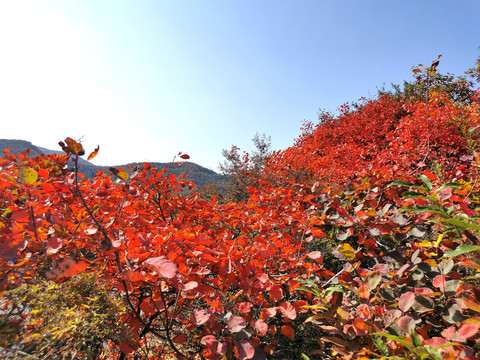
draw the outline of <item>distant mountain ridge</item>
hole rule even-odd
[[[185,175],[185,179],[194,182],[199,190],[205,185],[211,183],[222,184],[225,180],[224,176],[219,174],[214,171],[201,166],[195,163],[182,161],[181,166],[171,162],[168,163],[154,162],[149,163],[153,166],[160,169],[168,166],[170,173],[178,176]],[[10,148],[10,152],[15,154],[23,152],[30,148],[30,154],[33,158],[42,154],[48,155],[55,154],[63,154],[63,151],[55,151],[35,145],[28,141],[19,139],[0,139],[0,157],[6,148]],[[87,177],[92,177],[100,170],[108,174],[110,166],[101,166],[95,165],[83,159],[79,164],[80,172]],[[142,166],[143,162],[137,162],[121,165],[115,165],[114,167],[123,169],[128,172],[128,165],[135,166]]]

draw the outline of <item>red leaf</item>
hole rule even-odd
[[[276,315],[277,311],[277,308],[263,308],[261,311],[261,318],[263,319],[267,319],[272,317]]]
[[[48,179],[49,175],[49,171],[45,169],[40,168],[40,169],[37,170],[38,175],[44,179]]]
[[[373,271],[377,271],[381,274],[385,274],[389,273],[390,269],[390,266],[387,264],[376,264],[372,269]]]
[[[213,352],[219,355],[223,355],[226,353],[227,349],[227,344],[223,342],[219,341],[216,340],[215,336],[211,335],[207,335],[201,338],[201,344],[205,346],[211,350]]]
[[[185,160],[191,159],[190,158],[190,156],[186,154],[183,154],[179,157],[181,158]]]
[[[413,292],[409,291],[409,292],[402,294],[399,299],[399,308],[404,312],[408,311],[410,308],[415,302],[415,296]]]
[[[151,258],[145,261],[146,264],[151,266],[158,273],[162,276],[168,278],[172,278],[176,276],[177,272],[177,266],[165,256],[161,256],[159,257]]]
[[[268,325],[262,320],[260,319],[256,321],[255,320],[254,327],[258,332],[259,333],[263,336],[267,333],[268,329]]]
[[[95,235],[93,234],[97,233],[98,229],[95,225],[92,225],[90,226],[86,229],[84,230],[85,234],[90,235]]]
[[[409,316],[402,316],[398,321],[398,325],[405,333],[410,334],[410,331],[415,328],[415,322],[413,318]]]
[[[24,210],[19,210],[17,211],[13,211],[11,216],[12,220],[14,220],[17,222],[23,222],[21,223],[29,222],[30,220],[30,216],[28,212]]]
[[[122,279],[131,282],[135,282],[140,281],[145,279],[145,276],[139,271],[127,270],[118,276]]]
[[[320,251],[314,251],[307,254],[307,256],[311,259],[319,261],[317,262],[322,262],[322,255]]]
[[[26,248],[26,247],[28,243],[26,240],[15,238],[17,239],[13,239],[6,237],[0,236],[0,256],[4,258],[10,259],[15,258],[18,256],[18,252]]]
[[[369,327],[367,323],[361,318],[356,318],[353,323],[353,325],[355,332],[357,336],[365,336],[367,335],[369,331]]]
[[[447,340],[441,337],[432,337],[434,338],[427,339],[424,341],[424,345],[428,345],[435,348],[443,345],[447,342]]]
[[[238,305],[238,310],[243,314],[249,314],[253,305],[252,303],[248,302],[243,302],[239,304]]]
[[[434,292],[432,289],[428,288],[415,288],[415,294],[420,295],[426,295],[430,294]]]
[[[368,250],[376,249],[378,247],[377,244],[376,240],[371,238],[369,238],[365,240],[364,243],[365,248]]]
[[[62,246],[64,240],[58,237],[51,237],[46,240],[46,253],[49,254],[54,254],[58,252]]]
[[[296,313],[295,309],[292,304],[289,304],[291,303],[284,301],[286,302],[282,302],[278,307],[278,308],[284,317],[285,317],[292,320],[296,318]]]
[[[283,292],[280,286],[276,285],[273,285],[270,290],[270,295],[273,301],[280,301],[283,297]]]
[[[127,354],[132,352],[136,350],[137,346],[136,348],[133,344],[126,343],[128,342],[120,341],[119,343],[119,347],[122,352],[123,353]]]
[[[437,287],[438,288],[442,291],[445,291],[445,287],[446,283],[445,275],[437,275],[433,280],[432,282],[433,286]]]
[[[244,318],[238,316],[234,316],[229,320],[228,325],[228,329],[233,333],[242,331],[246,326],[246,322]]]
[[[219,341],[218,340],[216,350],[214,352],[219,355],[224,355],[227,351],[227,343]]]
[[[195,309],[191,314],[191,319],[192,323],[198,326],[204,324],[210,319],[210,315],[206,310],[202,309]]]
[[[184,284],[184,285],[182,290],[185,291],[191,290],[197,287],[198,287],[198,283],[195,281],[191,281]]]
[[[355,312],[356,316],[363,319],[370,319],[372,316],[372,309],[369,305],[365,304],[361,304],[356,308]]]
[[[187,337],[185,335],[181,334],[179,335],[177,335],[173,340],[173,341],[175,344],[179,344],[179,345],[183,344],[187,341]]]
[[[452,339],[455,333],[455,328],[454,326],[450,326],[442,331],[441,334],[445,339],[450,340]]]
[[[235,344],[235,353],[238,359],[239,360],[252,359],[255,354],[255,350],[251,343],[245,340],[241,340],[243,341],[237,341]]]
[[[207,335],[201,338],[201,344],[207,346],[207,347],[211,344],[216,341],[216,339],[214,335]]]
[[[295,335],[295,332],[293,328],[289,325],[283,325],[281,328],[281,330],[282,334],[291,339],[294,339]]]
[[[477,323],[473,323],[469,324],[466,324],[461,327],[457,332],[459,336],[465,339],[467,339],[474,336],[478,334],[479,328],[479,324]]]

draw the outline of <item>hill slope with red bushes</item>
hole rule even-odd
[[[99,172],[90,180],[78,172],[79,157],[85,153],[82,144],[68,137],[61,144],[66,155],[5,154],[0,160],[0,354],[3,358],[96,359],[402,359],[480,359],[480,263],[477,256],[480,249],[480,196],[478,140],[479,102],[474,95],[462,103],[440,92],[425,99],[383,95],[352,108],[345,106],[337,117],[324,116],[319,124],[307,124],[294,146],[271,156],[258,166],[247,157],[233,168],[247,197],[243,201],[223,203],[200,198],[189,181],[147,163],[131,169],[111,169],[111,175]],[[97,156],[98,148],[87,159]]]

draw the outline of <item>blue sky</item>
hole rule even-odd
[[[57,142],[68,136],[83,140],[87,153],[99,145],[101,150],[94,163],[113,165],[136,161],[170,161],[180,150],[190,155],[192,161],[215,170],[222,159],[221,150],[235,145],[250,151],[252,138],[257,132],[271,135],[274,150],[292,146],[303,120],[316,121],[319,108],[334,111],[344,103],[375,96],[378,87],[412,79],[411,67],[421,63],[428,64],[439,55],[443,54],[438,71],[459,74],[472,66],[480,53],[480,2],[475,0],[441,1],[343,1],[229,0],[137,1],[106,0],[66,1],[43,0],[39,1],[0,1],[0,138],[24,139],[46,148],[59,149]]]

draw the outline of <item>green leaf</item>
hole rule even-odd
[[[7,215],[13,211],[9,208],[6,208],[2,215],[3,216],[5,217]]]
[[[395,181],[391,183],[387,186],[405,186],[418,189],[420,190],[427,191],[427,189],[423,186],[415,185],[417,184],[408,183],[404,181]]]
[[[429,346],[424,346],[427,352],[433,356],[434,356],[435,360],[442,360],[445,358],[437,351],[435,350],[439,349],[452,346],[456,346],[459,344],[457,343],[449,342],[440,346],[433,348]]]
[[[457,256],[470,252],[474,251],[478,251],[480,250],[480,246],[476,245],[463,244],[459,246],[454,250],[452,251],[445,252],[443,256],[448,258],[451,257]]]
[[[325,297],[327,297],[331,295],[335,292],[344,292],[343,288],[339,285],[334,285],[323,291],[324,298]]]
[[[402,197],[405,198],[417,198],[426,199],[436,203],[438,203],[438,199],[434,197],[419,193],[418,192],[407,191],[403,193],[402,192]]]
[[[306,355],[302,353],[302,358],[305,360],[310,360],[310,358]]]
[[[30,184],[30,185],[36,182],[38,178],[38,174],[33,168],[27,167],[22,170],[22,175],[21,173],[22,179],[26,184]]]
[[[422,346],[422,343],[420,339],[416,333],[414,329],[411,329],[410,334],[411,340],[413,345],[416,347]]]
[[[374,335],[372,335],[373,343],[374,341],[375,346],[379,349],[383,356],[387,356],[389,355],[389,351],[387,346],[383,340],[379,337]]]
[[[414,207],[410,206],[399,209],[400,212],[404,212],[408,211],[416,213],[427,212],[428,212],[439,215],[445,218],[451,218],[448,214],[443,211],[437,209],[437,208],[429,206],[422,206],[418,205],[420,206]]]
[[[372,334],[380,336],[385,337],[389,340],[392,340],[402,345],[413,352],[413,346],[406,338],[393,335],[386,333],[377,332]]]
[[[458,219],[443,219],[440,221],[444,222],[463,228],[467,229],[471,229],[480,231],[480,225],[468,223],[462,220]]]
[[[453,183],[447,183],[439,187],[434,193],[435,194],[446,188],[460,187],[463,185],[459,183],[455,183],[451,182]]]
[[[480,125],[476,125],[478,126],[475,126],[467,130],[467,135],[470,136],[471,136],[471,134],[477,130],[480,126]]]
[[[432,184],[429,178],[425,175],[422,174],[418,177],[422,180],[429,192],[432,190]]]

